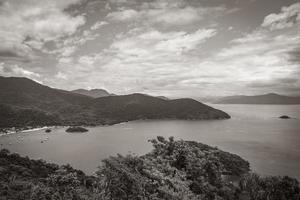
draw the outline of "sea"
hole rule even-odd
[[[272,175],[279,176],[283,176],[287,175],[296,178],[300,181],[300,105],[229,105],[215,104],[210,106],[224,111],[231,115],[231,119],[223,120],[210,120],[196,121],[174,120],[141,120],[118,124],[111,126],[106,126],[88,127],[89,131],[85,133],[69,133],[65,132],[66,127],[54,127],[50,133],[45,133],[45,130],[36,130],[0,136],[0,148],[5,148],[9,150],[34,159],[41,159],[59,164],[69,164],[76,168],[80,169],[89,174],[93,174],[101,164],[102,160],[111,156],[131,154],[136,155],[142,155],[150,151],[152,147],[148,140],[161,136],[168,137],[172,136],[176,139],[191,140],[207,144],[232,153],[237,154],[249,162],[251,167],[251,170],[263,176]],[[280,115],[288,115],[292,119],[279,119]]]

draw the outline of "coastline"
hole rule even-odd
[[[103,127],[107,126],[120,125],[125,124],[129,122],[139,121],[143,121],[162,120],[174,120],[193,121],[202,121],[221,120],[227,120],[231,118],[230,116],[229,118],[225,118],[205,119],[207,118],[199,119],[185,119],[171,118],[151,119],[144,118],[131,120],[120,121],[109,123],[92,125],[86,124],[77,125],[75,126],[92,127],[96,127],[98,126]],[[71,126],[73,125],[54,125],[52,126],[45,126],[39,127],[41,126],[33,127],[27,127],[17,128],[13,127],[9,128],[0,128],[0,137],[2,136],[19,133],[23,133],[46,129],[51,128],[66,127]]]
[[[2,130],[0,128],[0,137],[3,136],[13,134],[21,133],[25,133],[35,131],[48,129],[48,128],[50,129],[58,127],[65,127],[63,126],[42,126],[44,127],[27,128],[23,128],[17,129],[13,127],[14,128],[6,128]]]

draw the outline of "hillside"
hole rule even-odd
[[[8,78],[0,77],[0,105],[8,111],[0,112],[1,126],[12,126],[53,125],[94,125],[113,124],[128,121],[142,119],[192,119],[196,120],[205,119],[223,119],[231,117],[228,114],[191,99],[164,100],[159,98],[141,94],[135,94],[120,96],[110,96],[98,98],[94,98],[83,95],[48,87],[26,78]],[[20,113],[26,113],[30,112],[32,116],[42,116],[38,122],[36,117],[25,117],[29,115],[20,115]],[[11,113],[9,116],[7,113]],[[40,122],[42,119],[43,123]]]
[[[95,98],[110,96],[114,96],[114,94],[110,94],[110,93],[103,89],[93,89],[89,90],[83,89],[79,89],[75,90],[71,91],[71,92],[79,94],[84,95]]]
[[[0,77],[0,103],[14,106],[22,108],[39,109],[41,110],[54,112],[57,110],[71,106],[80,106],[87,103],[91,98],[86,96],[62,90],[51,88],[26,78],[12,77],[7,78],[5,77]]]
[[[71,121],[77,122],[78,114],[76,113],[81,113],[82,109],[92,98],[82,95],[72,93],[67,91],[55,89],[43,85],[26,78],[10,77],[8,78],[0,77],[0,104],[1,108],[0,115],[0,127],[16,127],[33,126],[56,125],[61,125],[65,122],[62,120],[67,118]]]
[[[214,119],[223,119],[230,118],[230,116],[224,112],[213,108],[199,102],[191,99],[187,99],[165,100],[159,98],[141,94],[136,93],[131,95],[115,96],[104,97],[92,100],[90,107],[94,109],[96,114],[104,119],[108,123],[114,123],[118,122],[135,120],[140,119],[186,119],[191,120]]]
[[[18,108],[18,109],[6,105],[0,104],[0,131],[1,133],[1,128],[16,127],[25,128],[28,126],[34,127],[39,126],[56,125],[60,125],[61,122],[60,122],[59,118],[55,115],[48,114],[39,110],[29,109],[22,109]]]
[[[298,180],[288,177],[261,177],[249,172],[249,163],[237,155],[229,153],[201,143],[190,141],[174,140],[172,136],[167,140],[160,136],[150,141],[154,148],[150,153],[141,156],[131,155],[110,157],[102,161],[102,164],[94,176],[87,176],[82,171],[74,169],[70,165],[60,166],[40,160],[32,160],[27,157],[22,157],[17,154],[12,154],[4,149],[0,151],[0,199],[22,200],[33,199],[69,199],[86,200],[99,199],[106,200],[111,199],[115,200],[132,199],[166,200],[197,199],[212,200],[216,199],[223,200],[250,200],[267,199],[271,200],[300,199],[300,190]],[[231,176],[235,176],[235,182],[230,181]]]
[[[214,103],[219,104],[300,104],[300,97],[294,97],[281,95],[273,93],[271,93],[267,94],[254,96],[246,96],[242,95],[236,96],[230,96],[221,98],[215,101],[214,102]]]

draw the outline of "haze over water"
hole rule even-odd
[[[94,172],[100,164],[101,160],[117,153],[126,154],[130,152],[138,154],[143,154],[151,151],[151,145],[146,141],[159,135],[167,137],[173,136],[177,139],[192,140],[204,143],[239,155],[250,162],[252,170],[264,175],[288,175],[300,179],[300,105],[213,105],[213,107],[220,109],[230,114],[232,118],[227,120],[193,121],[169,120],[137,121],[120,124],[112,126],[89,128],[89,133],[66,133],[64,128],[56,128],[50,133],[45,133],[43,130],[4,136],[0,137],[1,148],[7,148],[12,151],[34,158],[41,158],[53,162],[61,164],[69,163],[76,168],[80,169],[90,174]],[[286,120],[277,118],[282,115],[288,115],[293,118]]]

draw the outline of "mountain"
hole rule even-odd
[[[215,101],[214,103],[219,104],[300,104],[300,97],[294,97],[281,95],[273,93],[271,93],[267,94],[254,96],[246,96],[242,95],[236,96],[230,96],[221,98]]]
[[[76,90],[72,90],[71,92],[78,94],[79,94],[95,98],[97,98],[109,96],[116,96],[115,94],[111,93],[110,93],[107,91],[103,89],[93,89],[89,90],[83,89],[78,89]],[[170,99],[164,96],[153,96],[164,100],[168,100]],[[145,94],[144,95],[150,96],[152,95]]]
[[[68,118],[71,121],[77,121],[73,118],[77,118],[77,113],[81,112],[83,106],[87,104],[92,98],[82,95],[72,93],[67,91],[50,88],[26,78],[12,77],[7,78],[3,77],[0,77],[0,127],[23,126],[31,126],[61,124],[62,119]]]
[[[103,120],[108,120],[104,123],[114,123],[142,119],[187,119],[191,120],[210,119],[220,119],[229,118],[230,116],[222,111],[213,108],[192,99],[186,99],[164,100],[159,98],[137,93],[128,95],[104,97],[92,100],[91,106],[97,114],[101,115]]]
[[[107,90],[101,89],[93,89],[89,90],[83,89],[79,89],[75,90],[71,91],[71,92],[83,95],[89,96],[95,98],[103,97],[108,96],[112,96],[115,94],[111,94],[106,91]]]
[[[220,119],[231,118],[228,114],[222,111],[213,108],[192,99],[187,99],[165,100],[159,98],[141,94],[134,94],[119,96],[110,96],[98,98],[94,98],[80,94],[48,87],[26,78],[4,77],[0,77],[0,104],[1,108],[0,115],[0,127],[50,125],[96,125],[113,124],[128,121],[142,119],[192,119],[196,120],[205,119]]]

